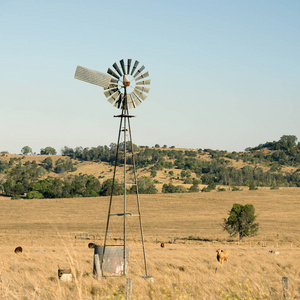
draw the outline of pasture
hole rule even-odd
[[[153,280],[140,278],[144,273],[140,249],[130,248],[128,277],[133,281],[132,299],[283,299],[282,277],[289,277],[289,296],[293,298],[300,297],[300,197],[299,188],[283,188],[275,191],[266,188],[254,191],[220,192],[185,194],[172,194],[140,195],[147,258],[148,274],[153,276]],[[0,199],[1,204],[0,217],[1,222],[0,233],[0,299],[125,299],[126,278],[104,278],[98,282],[93,276],[93,249],[88,249],[88,243],[94,240],[98,244],[103,244],[109,197],[89,198],[21,200]],[[221,224],[234,203],[254,204],[260,228],[257,237],[246,238],[239,244],[222,229]],[[57,273],[58,268],[71,268],[74,275],[73,282],[65,283],[58,280]],[[218,248],[227,250],[229,260],[221,265],[216,258],[216,252]],[[14,250],[18,246],[22,246],[23,252],[15,255]],[[84,238],[88,233],[90,239],[80,239],[80,232]],[[271,250],[279,251],[279,256],[269,252]],[[123,201],[121,197],[114,197],[115,201]],[[161,242],[165,242],[165,248],[160,247]]]

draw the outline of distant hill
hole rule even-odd
[[[196,192],[200,189],[204,191],[216,190],[239,189],[236,187],[245,187],[249,188],[266,187],[276,188],[281,187],[300,187],[300,144],[295,136],[284,135],[279,141],[269,142],[247,149],[243,152],[231,152],[208,149],[180,149],[164,147],[139,147],[134,144],[134,155],[138,178],[148,178],[147,184],[154,185],[159,192]],[[37,197],[45,194],[49,197],[53,196],[96,196],[101,195],[101,190],[113,176],[114,164],[116,152],[116,144],[89,148],[78,147],[74,149],[66,147],[62,150],[62,155],[17,155],[5,153],[0,154],[0,187],[3,194],[13,196],[26,195],[30,192],[38,191],[39,194],[30,193]],[[121,145],[118,163],[116,169],[116,178],[120,184],[123,180],[124,164],[123,157],[124,145]],[[128,176],[133,178],[133,167],[130,154],[127,161],[128,168]],[[53,189],[53,193],[46,193],[47,189]],[[183,186],[176,190],[175,186]],[[131,153],[127,144],[127,151]]]

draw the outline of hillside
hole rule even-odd
[[[208,149],[180,149],[164,147],[138,147],[134,144],[134,154],[137,173],[137,178],[143,178],[143,185],[147,185],[145,193],[154,193],[155,189],[159,192],[174,192],[220,191],[234,188],[238,189],[255,189],[259,187],[271,187],[275,189],[281,187],[300,187],[300,147],[295,138],[290,141],[292,136],[284,136],[277,142],[268,142],[243,152],[231,152]],[[18,155],[2,153],[0,157],[0,181],[2,192],[7,195],[24,195],[31,191],[40,193],[30,193],[35,197],[45,197],[50,198],[63,197],[107,195],[109,191],[108,185],[113,176],[116,145],[112,144],[108,146],[99,146],[91,149],[79,147],[74,149],[66,147],[62,150],[62,155]],[[117,186],[122,185],[124,170],[122,147],[116,169]],[[133,168],[130,155],[127,159],[127,177],[129,182],[133,182]],[[123,194],[122,188],[118,187],[118,193]],[[51,189],[51,192],[44,193],[45,189]]]

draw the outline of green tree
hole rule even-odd
[[[48,146],[48,147],[43,148],[40,150],[40,154],[43,155],[56,155],[56,150],[52,147]]]
[[[255,213],[255,207],[251,204],[247,204],[243,205],[239,204],[234,204],[230,212],[229,213],[229,217],[224,219],[223,229],[228,232],[232,236],[239,235],[239,240],[242,241],[243,237],[252,236],[256,235],[259,228],[259,224],[254,222],[256,218]]]
[[[196,192],[200,192],[199,191],[198,183],[193,183],[193,185],[187,190],[192,193]]]
[[[137,182],[139,194],[155,194],[158,192],[151,178],[149,177],[143,176],[139,178],[138,178]],[[132,194],[136,193],[136,187],[133,185],[130,189],[130,193]]]
[[[53,167],[53,162],[51,157],[47,157],[46,159],[41,162],[44,164],[44,168],[48,171],[52,171]]]
[[[28,147],[30,146],[25,146],[21,149],[21,153],[24,155],[32,154],[32,148]]]
[[[113,179],[109,179],[105,181],[104,181],[101,187],[100,194],[102,196],[110,196],[112,191],[112,187]],[[123,185],[119,184],[117,180],[115,178],[113,190],[113,195],[123,195],[124,193],[124,189]]]
[[[257,190],[258,189],[253,181],[249,183],[249,190]]]
[[[164,184],[162,188],[162,193],[183,193],[187,192],[186,188],[182,186],[178,185],[176,186],[171,183],[167,184]]]
[[[155,170],[151,170],[150,176],[152,177],[156,177],[157,175],[157,171]]]

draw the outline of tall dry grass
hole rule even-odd
[[[299,189],[289,188],[275,191],[264,189],[256,191],[159,195],[141,195],[141,200],[147,259],[148,273],[154,280],[143,279],[144,272],[141,251],[135,247],[130,249],[130,265],[128,277],[133,279],[132,299],[283,299],[282,277],[289,277],[289,294],[291,298],[300,297],[300,265],[299,261],[300,201]],[[79,233],[95,234],[96,243],[102,244],[107,214],[108,198],[99,198],[53,199],[33,200],[1,200],[0,218],[1,222],[0,235],[0,299],[125,299],[126,278],[107,278],[97,281],[92,275],[93,261],[93,250],[86,246],[91,240],[79,239]],[[234,238],[232,242],[220,225],[234,203],[251,203],[255,206],[260,229],[257,237],[245,239],[239,246]],[[73,283],[64,283],[57,279],[57,268],[72,268],[74,276]],[[229,254],[229,262],[221,265],[217,262],[215,250],[219,248],[226,249]],[[21,245],[24,250],[22,254],[14,254],[14,248]],[[271,254],[270,250],[280,251],[279,255]],[[162,240],[166,245],[164,249],[159,246]],[[116,201],[123,198],[117,196]],[[175,243],[168,242],[175,239]]]

